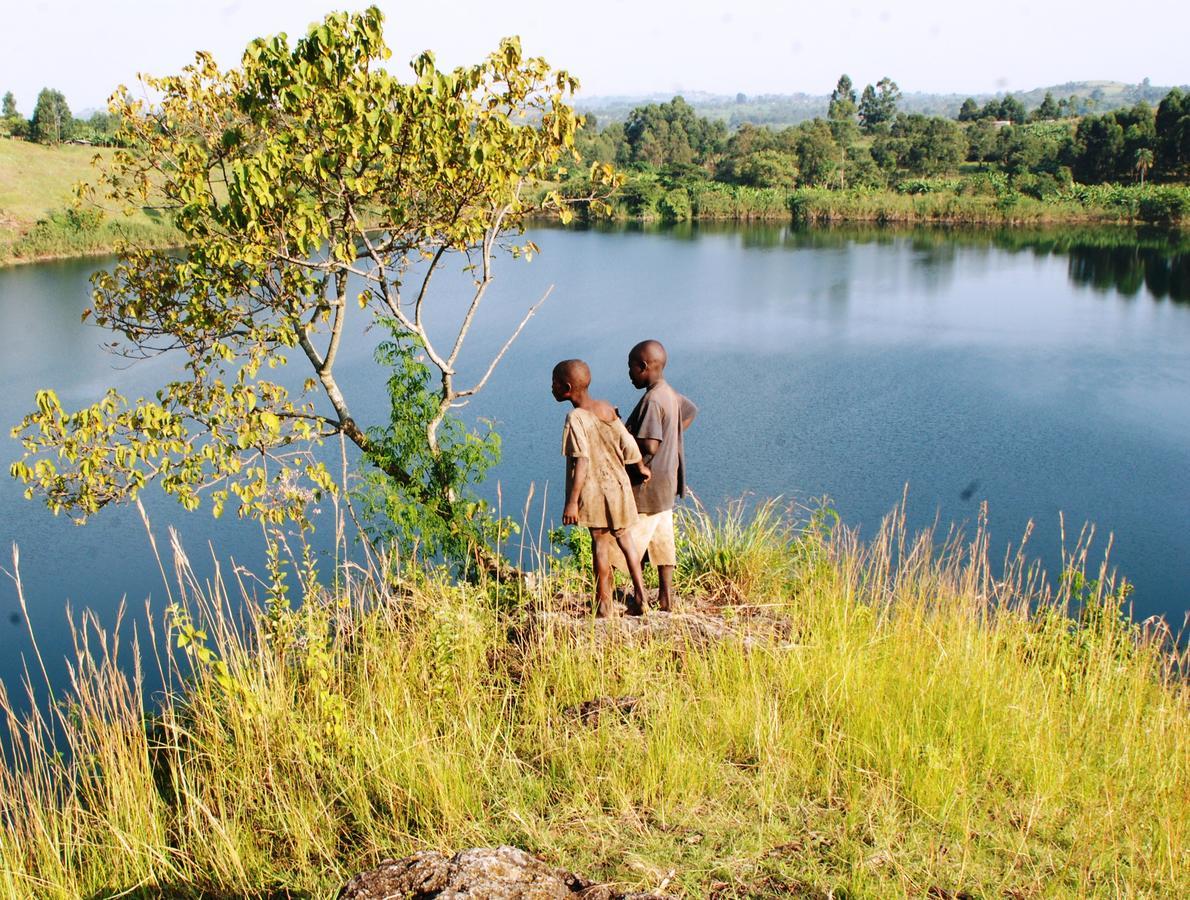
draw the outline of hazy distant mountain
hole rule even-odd
[[[722,120],[732,127],[747,123],[760,125],[783,126],[826,115],[829,93],[817,95],[808,94],[722,95],[700,92],[684,92],[680,95],[702,116]],[[1011,93],[1029,109],[1039,106],[1048,90],[1056,100],[1074,96],[1085,102],[1081,105],[1088,111],[1098,113],[1133,105],[1142,100],[1156,106],[1172,87],[1151,85],[1147,80],[1138,85],[1111,81],[1079,81]],[[575,104],[580,112],[595,114],[599,125],[625,120],[633,108],[650,103],[666,102],[672,98],[671,92],[654,94],[580,97]],[[904,111],[954,117],[965,99],[970,95],[981,105],[990,99],[1004,96],[1006,92],[968,95],[961,94],[906,93],[898,107]],[[1181,85],[1182,90],[1190,91],[1190,85]],[[856,85],[857,92],[862,91],[863,85]]]

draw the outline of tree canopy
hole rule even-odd
[[[874,133],[888,128],[897,114],[897,106],[901,98],[900,89],[892,79],[885,75],[875,86],[867,85],[862,94],[858,108],[858,112],[863,130],[867,133]]]
[[[1157,162],[1163,171],[1171,177],[1184,177],[1190,167],[1190,95],[1174,87],[1162,100],[1157,109],[1154,123]]]
[[[857,111],[857,96],[850,78],[847,74],[843,74],[839,79],[835,88],[832,92],[828,104],[828,119],[834,121],[849,120],[853,119]]]
[[[633,110],[624,126],[623,132],[629,152],[626,162],[647,164],[656,167],[666,164],[686,164],[706,161],[719,152],[726,141],[726,128],[722,123],[697,116],[693,108],[679,95],[667,103],[646,105]]]
[[[458,373],[464,341],[492,280],[494,258],[502,251],[528,256],[537,248],[510,239],[533,208],[560,206],[557,194],[532,204],[525,189],[572,156],[577,119],[568,101],[578,83],[507,38],[484,62],[443,73],[428,52],[413,61],[413,79],[404,82],[375,64],[388,57],[379,9],[329,16],[291,46],[284,35],[252,42],[238,67],[223,72],[205,52],[177,76],[146,79],[161,103],[150,107],[122,88],[111,101],[125,143],[94,189],[128,206],[168,208],[187,243],[181,251],[164,252],[123,245],[115,268],[94,276],[93,319],[122,338],[120,351],[136,358],[170,352],[179,355],[184,371],[150,398],[126,399],[112,390],[92,406],[68,413],[50,390],[37,393],[37,407],[15,431],[26,451],[12,471],[51,507],[83,518],[109,503],[129,500],[155,478],[188,509],[208,498],[216,514],[233,498],[242,513],[273,522],[303,517],[304,497],[333,487],[328,471],[308,453],[311,442],[338,435],[359,447],[386,485],[385,512],[431,549],[463,540],[474,506],[463,489],[480,474],[496,448],[485,433],[464,427],[455,411],[481,390],[536,304],[475,381],[460,383]],[[391,333],[377,360],[387,368],[392,411],[390,421],[359,423],[334,369],[352,315],[364,315]],[[473,293],[456,333],[444,343],[432,340],[425,323],[433,275],[453,258],[470,267]],[[301,391],[294,394],[268,373],[289,352],[310,374]],[[611,184],[611,169],[594,170],[592,181]]]
[[[34,140],[43,143],[58,143],[70,137],[72,122],[71,112],[64,96],[61,92],[45,87],[38,96],[30,125],[30,133]]]

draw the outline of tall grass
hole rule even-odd
[[[680,567],[678,573],[686,590],[716,603],[764,603],[770,598],[779,599],[788,587],[796,557],[790,550],[794,545],[792,527],[779,506],[779,498],[769,499],[752,506],[742,498],[731,502],[716,515],[711,515],[696,499],[694,506],[680,509],[677,514],[677,533],[681,535]]]
[[[184,242],[181,233],[168,224],[106,221],[89,228],[79,228],[67,222],[64,215],[57,213],[46,219],[38,222],[8,244],[0,243],[0,264],[31,262],[53,259],[112,254],[122,241],[140,247],[161,248],[178,246]]]
[[[650,890],[661,884],[691,897],[836,896],[1185,896],[1190,890],[1187,843],[1190,743],[1184,656],[1117,615],[1122,592],[1105,570],[1086,574],[1085,542],[1070,555],[1067,575],[1050,588],[1020,555],[994,568],[982,529],[970,539],[909,534],[898,512],[869,543],[822,515],[801,526],[764,503],[688,514],[683,526],[683,589],[749,602],[760,592],[767,609],[792,625],[764,640],[688,644],[677,630],[618,640],[607,628],[513,630],[526,613],[508,612],[509,586],[459,586],[434,577],[394,580],[349,567],[295,611],[268,615],[240,596],[247,588],[218,576],[202,586],[174,542],[175,615],[135,666],[91,617],[80,623],[72,684],[52,710],[19,716],[5,699],[13,763],[0,773],[0,890],[13,897],[239,896],[277,887],[329,897],[346,877],[385,855],[509,842],[590,876]],[[585,720],[573,712],[584,700],[639,697],[632,711]],[[143,668],[159,662],[168,693],[146,713]],[[565,570],[544,578],[523,606],[550,607]]]

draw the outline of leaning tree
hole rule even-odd
[[[327,468],[308,452],[311,444],[337,435],[353,443],[388,486],[387,512],[421,545],[451,552],[476,539],[475,504],[465,491],[492,459],[492,438],[458,419],[457,410],[479,391],[541,301],[533,305],[474,382],[460,383],[463,345],[493,277],[493,258],[536,249],[520,236],[526,215],[546,207],[565,210],[557,194],[530,189],[573,156],[577,117],[568,102],[578,83],[507,38],[484,63],[443,73],[428,52],[412,62],[412,77],[403,81],[377,64],[388,56],[379,9],[361,13],[330,15],[291,47],[284,35],[252,42],[238,67],[223,72],[205,52],[177,76],[144,79],[157,100],[147,104],[121,87],[110,104],[122,123],[118,150],[90,192],[133,208],[167,209],[185,245],[170,252],[122,244],[115,267],[93,276],[93,321],[119,334],[119,351],[137,357],[178,354],[181,376],[162,385],[154,397],[130,401],[113,390],[84,410],[66,411],[51,390],[38,392],[35,409],[14,431],[26,450],[11,472],[53,509],[84,518],[110,503],[130,500],[153,479],[190,510],[208,500],[217,516],[230,500],[240,512],[276,524],[290,517],[302,520],[309,491],[336,489]],[[387,422],[358,422],[335,370],[354,315],[365,315],[391,333],[376,359],[386,367],[392,410]],[[465,315],[447,341],[432,338],[426,324],[433,276],[454,261],[472,275]],[[290,391],[269,373],[286,356],[309,369],[303,389]],[[593,184],[611,186],[616,176],[602,166],[592,171]]]

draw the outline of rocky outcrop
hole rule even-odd
[[[717,612],[691,609],[674,613],[652,610],[645,616],[620,616],[598,619],[584,612],[562,611],[537,611],[530,620],[527,634],[550,629],[555,634],[576,639],[618,642],[633,640],[677,639],[691,646],[707,646],[735,640],[743,647],[789,647],[794,645],[791,624],[786,620],[762,615],[738,614],[730,621]]]
[[[552,867],[516,847],[504,846],[496,848],[475,848],[462,851],[450,857],[435,851],[422,851],[399,860],[385,860],[376,867],[352,878],[340,891],[338,900],[646,900],[657,900],[664,895],[652,893],[623,893],[607,885],[594,884],[573,873]]]

